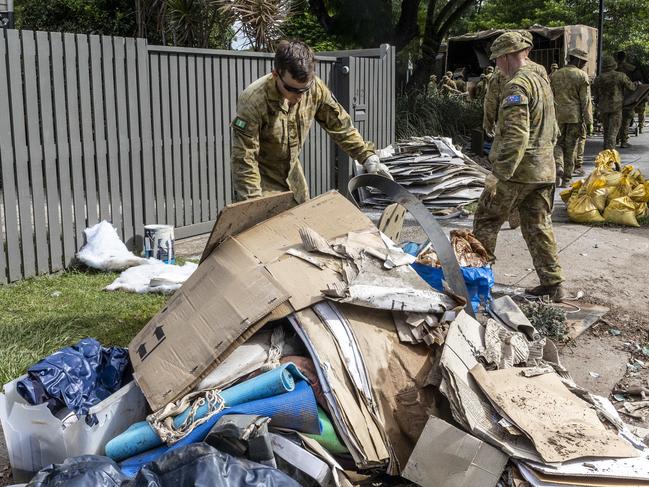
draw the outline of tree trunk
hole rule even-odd
[[[409,92],[425,87],[428,80],[434,69],[435,60],[440,47],[451,26],[474,4],[475,0],[449,0],[436,16],[435,14],[436,0],[429,0],[425,31],[422,42],[421,55],[420,59],[415,63],[415,68],[406,88]]]
[[[329,33],[332,27],[333,21],[332,17],[328,13],[324,0],[309,0],[309,4],[311,11],[316,17],[321,26]]]
[[[402,0],[401,5],[401,10],[399,19],[394,29],[394,35],[393,42],[398,52],[405,47],[415,38],[419,36],[418,15],[421,0]]]

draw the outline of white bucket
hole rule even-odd
[[[144,257],[149,258],[154,258],[168,264],[175,264],[174,235],[174,227],[169,225],[145,225],[144,230]]]

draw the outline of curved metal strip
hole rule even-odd
[[[406,208],[419,224],[430,241],[438,256],[444,273],[444,277],[450,288],[455,294],[464,297],[467,302],[464,310],[471,316],[475,317],[465,282],[454,251],[442,228],[435,218],[417,197],[395,182],[385,177],[373,174],[364,174],[352,178],[348,184],[348,190],[357,206],[360,206],[353,196],[353,191],[362,187],[373,187],[381,191],[394,202],[399,204]]]

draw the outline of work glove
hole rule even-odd
[[[485,187],[484,191],[492,197],[495,196],[496,192],[496,187],[499,180],[498,179],[493,173],[491,173],[486,177],[485,182]]]
[[[587,131],[587,135],[592,136],[594,132],[594,126],[591,122],[591,124],[587,124],[586,131]]]
[[[366,172],[370,174],[377,174],[387,178],[393,180],[388,168],[385,164],[381,163],[379,157],[375,154],[370,156],[364,161],[363,166]]]

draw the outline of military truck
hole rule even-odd
[[[548,27],[536,25],[526,30],[532,34],[534,46],[529,58],[544,66],[550,73],[550,68],[553,63],[557,63],[560,68],[565,64],[568,50],[577,47],[589,53],[589,60],[584,70],[593,78],[597,71],[597,44],[598,34],[597,29],[583,25],[572,25],[557,27]],[[467,80],[478,77],[486,66],[495,64],[489,61],[489,56],[491,43],[501,34],[506,31],[503,29],[492,29],[449,38],[446,53],[444,71],[462,72]]]

